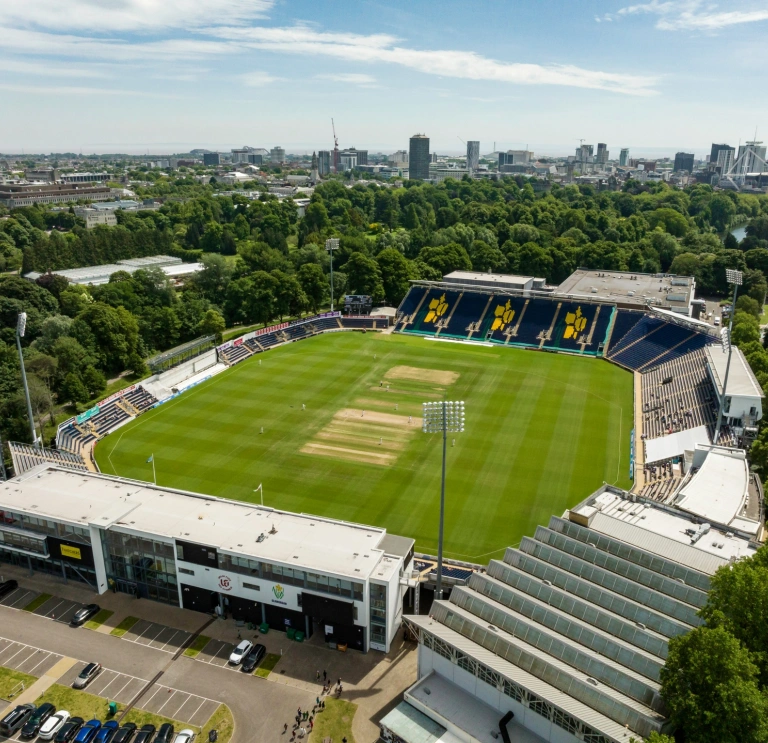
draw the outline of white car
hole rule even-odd
[[[52,740],[59,731],[70,718],[70,712],[63,710],[59,710],[45,721],[39,732],[39,738],[42,740]]]
[[[249,653],[253,646],[253,643],[247,640],[243,640],[235,647],[229,658],[229,664],[234,665],[240,664],[245,656]],[[176,743],[182,743],[177,736]],[[183,732],[190,732],[188,731],[183,731],[178,735],[182,735]]]
[[[174,743],[192,743],[195,737],[194,731],[190,729],[184,729],[177,733],[174,739]]]

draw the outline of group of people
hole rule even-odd
[[[294,741],[297,737],[300,739],[313,730],[314,724],[314,716],[325,709],[325,701],[320,698],[329,694],[333,684],[326,671],[317,670],[315,679],[319,682],[322,674],[323,686],[321,696],[317,697],[311,711],[298,708],[294,724],[292,728],[290,742]],[[338,699],[343,691],[341,676],[336,681],[335,692]],[[288,733],[288,723],[284,724],[283,734]],[[342,742],[346,743],[346,739]]]

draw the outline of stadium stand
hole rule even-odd
[[[219,358],[229,366],[239,363],[251,355],[251,350],[244,342],[219,351]]]
[[[644,312],[620,309],[615,314],[607,345],[607,356],[614,348],[618,348],[621,341],[627,334],[644,316]]]
[[[17,476],[41,464],[54,464],[58,466],[81,471],[90,471],[82,456],[71,452],[45,448],[37,448],[31,445],[17,442],[9,442],[8,446],[10,451],[15,475]]]
[[[647,371],[662,363],[676,359],[696,349],[703,349],[707,344],[716,341],[712,336],[648,315],[643,315],[617,343],[612,343],[607,355],[609,360],[628,369],[642,372]],[[619,310],[617,314],[622,315],[623,310]]]
[[[401,303],[396,313],[395,330],[405,330],[407,326],[413,323],[416,313],[425,299],[429,291],[428,287],[420,286],[412,286]]]

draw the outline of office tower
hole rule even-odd
[[[270,160],[272,164],[282,164],[285,160],[285,150],[281,147],[277,146],[270,149]]]
[[[416,134],[410,138],[409,147],[409,179],[426,180],[429,178],[429,172],[430,154],[429,150],[430,142],[429,137],[423,134]]]
[[[247,157],[247,163],[255,165],[259,165],[259,166],[263,164],[263,155],[253,153],[249,153]]]
[[[206,166],[218,166],[220,163],[220,157],[219,153],[203,153],[203,164]]]
[[[608,160],[609,152],[607,149],[607,143],[598,143],[597,148],[597,155],[596,162],[600,164],[606,164]]]
[[[713,143],[711,146],[711,151],[709,159],[710,166],[713,166],[717,163],[720,151],[725,150],[730,150],[734,151],[736,149],[726,144],[719,144]]]
[[[318,167],[319,175],[322,176],[328,175],[331,171],[331,151],[325,150],[318,151]]]
[[[718,145],[717,158],[714,163],[710,162],[710,167],[714,167],[721,175],[727,174],[734,164],[735,156],[735,148]]]
[[[499,166],[516,164],[529,164],[533,159],[534,154],[532,151],[524,150],[508,150],[506,153],[502,152],[499,153]]]
[[[693,172],[694,157],[694,153],[677,152],[675,156],[673,171],[677,172],[682,171]]]
[[[248,163],[248,149],[231,149],[231,155],[232,163]]]
[[[319,180],[318,160],[317,153],[313,152],[311,163],[311,170],[310,179],[313,183],[317,183]]]
[[[621,148],[620,154],[619,165],[626,168],[629,164],[629,148]]]
[[[749,141],[739,147],[737,160],[740,160],[737,171],[741,174],[765,172],[768,168],[765,163],[766,153],[766,147],[762,146],[762,142],[756,141]]]
[[[479,162],[480,146],[480,141],[467,141],[466,145],[467,147],[467,168],[470,173],[478,169]]]
[[[408,152],[404,150],[399,150],[392,154],[389,159],[392,162],[397,165],[408,164]]]

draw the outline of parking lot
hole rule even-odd
[[[4,638],[0,638],[0,665],[38,677],[43,675],[61,659],[62,655],[54,653]]]
[[[59,598],[54,596],[49,599],[39,607],[33,611],[34,614],[52,619],[67,624],[71,622],[73,616],[77,610],[83,604],[69,600]]]
[[[192,633],[140,619],[132,628],[123,635],[122,639],[173,654],[177,652],[190,637]]]
[[[126,703],[130,702],[135,696],[146,684],[147,680],[124,674],[105,668],[83,689],[91,694],[104,697],[111,701]],[[86,664],[82,663],[77,663],[64,674],[56,683],[71,686]]]
[[[139,702],[140,708],[162,716],[168,717],[202,727],[219,706],[219,702],[158,684],[151,689]]]
[[[17,588],[6,596],[0,601],[0,605],[6,606],[12,608],[21,609],[35,599],[40,593],[35,591],[23,588]]]

